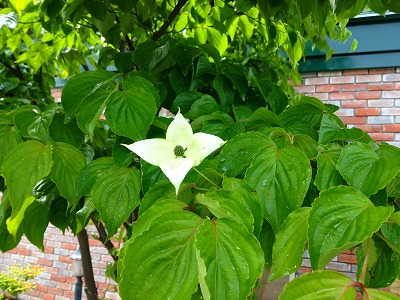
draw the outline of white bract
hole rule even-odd
[[[175,187],[177,194],[180,185],[191,168],[199,165],[203,159],[225,143],[222,139],[213,135],[199,132],[194,134],[190,125],[179,111],[169,126],[166,133],[166,139],[157,138],[142,140],[129,145],[124,145],[130,150],[135,153],[144,160],[152,165],[159,166],[164,173]]]

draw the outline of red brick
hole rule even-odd
[[[70,257],[69,256],[61,255],[59,257],[59,261],[62,262],[68,262],[66,263],[70,262]]]
[[[330,93],[331,92],[339,92],[340,90],[340,86],[338,85],[319,85],[321,86],[316,86],[316,92],[322,92],[322,93],[326,92]]]
[[[300,93],[314,93],[315,91],[315,86],[311,85],[310,86],[306,86],[302,85],[303,86],[295,86],[296,91]]]
[[[306,95],[311,97],[315,97],[321,100],[328,100],[329,93],[328,95],[328,93],[314,93],[310,94],[306,94]]]
[[[365,100],[342,100],[341,103],[341,107],[344,108],[357,108],[366,107],[367,105],[367,101]]]
[[[385,83],[381,82],[383,83],[369,83],[368,86],[368,90],[373,91],[382,91],[393,90],[394,88],[394,83]]]
[[[331,93],[329,94],[329,98],[332,100],[348,100],[355,99],[355,96],[353,92],[340,92],[338,93]]]
[[[305,85],[319,85],[328,84],[329,77],[320,77],[318,78],[306,78],[305,81]]]
[[[330,77],[329,83],[330,82],[332,84],[346,84],[353,83],[355,78],[353,77],[355,76],[339,76],[335,77]]]
[[[395,68],[379,68],[377,69],[371,69],[369,70],[369,74],[386,74],[395,73]]]
[[[67,243],[62,243],[61,246],[63,249],[72,250],[76,250],[77,246],[77,244]]]
[[[49,293],[49,294],[62,296],[63,292],[63,291],[57,288],[50,287],[48,291]]]
[[[55,299],[55,295],[53,295],[46,293],[44,293],[40,295],[40,299],[45,300],[53,300]]]
[[[396,82],[395,85],[394,89],[395,87],[395,90],[400,90],[400,82]]]
[[[379,116],[380,114],[380,109],[378,108],[356,108],[355,111],[355,116]]]
[[[357,83],[370,82],[381,82],[382,80],[382,76],[377,74],[375,75],[360,75],[356,76],[356,81]]]
[[[394,139],[394,133],[370,133],[371,138],[375,139],[377,141],[393,141]]]
[[[60,269],[51,267],[46,267],[46,268],[45,272],[47,273],[54,274],[58,274],[58,270]]]
[[[366,124],[366,117],[341,117],[342,121],[346,124],[356,124],[354,125],[362,124]]]
[[[74,291],[64,291],[63,296],[70,299],[74,299],[75,293]]]
[[[26,249],[17,249],[17,254],[27,256],[31,256],[31,251]]]
[[[48,287],[46,286],[41,285],[37,285],[35,289],[39,291],[39,292],[46,293],[48,292]]]
[[[341,86],[341,90],[342,92],[351,91],[362,91],[366,90],[367,84],[363,83],[365,84],[344,84]]]
[[[382,127],[382,131],[385,132],[400,132],[400,124],[384,124]]]
[[[380,99],[381,97],[381,91],[368,91],[364,92],[356,92],[356,99],[364,100],[373,99]]]
[[[357,264],[357,260],[355,255],[353,254],[339,254],[338,259],[339,262],[349,263],[353,264]]]
[[[41,266],[46,266],[51,267],[53,263],[52,262],[52,261],[42,258],[39,258],[38,263]]]
[[[67,283],[59,282],[57,282],[57,288],[61,290],[72,290],[72,285]]]
[[[381,132],[381,126],[379,125],[357,125],[357,127],[368,133],[375,132]]]
[[[66,277],[65,276],[61,276],[56,274],[52,274],[51,276],[51,280],[53,280],[59,282],[64,282],[66,281]]]
[[[363,75],[368,74],[368,70],[362,69],[359,69],[355,70],[347,70],[343,71],[343,75]]]

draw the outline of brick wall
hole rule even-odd
[[[307,95],[316,97],[327,103],[331,103],[340,107],[340,109],[337,113],[341,118],[345,124],[360,128],[370,134],[371,137],[378,141],[384,141],[400,147],[400,68],[386,68],[384,69],[373,69],[307,73],[303,74],[303,84],[296,86],[297,90]]]
[[[303,74],[304,82],[295,88],[300,92],[316,97],[327,103],[331,103],[342,107],[337,113],[347,125],[358,127],[366,131],[375,139],[379,141],[385,141],[400,147],[400,68],[389,68],[387,69],[378,69],[307,73]],[[69,257],[73,254],[77,246],[77,240],[69,231],[64,235],[57,228],[49,227],[45,234],[45,252],[41,252],[24,238],[17,248],[7,253],[0,254],[0,272],[4,271],[8,265],[19,263],[23,265],[34,264],[45,267],[45,271],[36,279],[37,289],[19,298],[22,299],[49,299],[60,300],[73,299],[73,292],[75,280],[72,274],[70,261]],[[92,255],[95,277],[100,293],[100,298],[109,299],[119,299],[113,282],[104,276],[107,263],[113,262],[110,257],[99,241],[90,237],[90,244]],[[354,279],[357,268],[354,253],[347,251],[338,256],[330,263],[329,268],[343,272]],[[301,272],[309,272],[310,268],[308,254],[306,251]],[[60,102],[61,88],[53,90],[53,96]],[[95,233],[94,228],[89,228],[89,231]]]

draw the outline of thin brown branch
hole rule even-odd
[[[169,26],[177,16],[179,13],[182,7],[186,4],[188,0],[179,0],[174,8],[168,17],[160,28],[160,29],[156,31],[152,37],[153,41],[157,41],[166,31]]]
[[[103,224],[100,221],[93,217],[91,217],[92,220],[99,234],[99,239],[103,244],[106,248],[111,256],[115,262],[118,260],[118,255],[117,257],[114,253],[115,248],[116,249],[113,243],[109,240],[107,240],[107,233],[105,229]]]
[[[20,80],[23,81],[24,79],[24,77],[20,69],[18,68],[14,68],[9,64],[6,62],[2,62],[2,64]]]

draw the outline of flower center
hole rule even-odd
[[[186,148],[185,150],[182,146],[178,145],[176,147],[175,145],[174,152],[175,156],[177,157],[181,157],[185,158],[184,153],[185,155],[185,151],[188,149]]]

